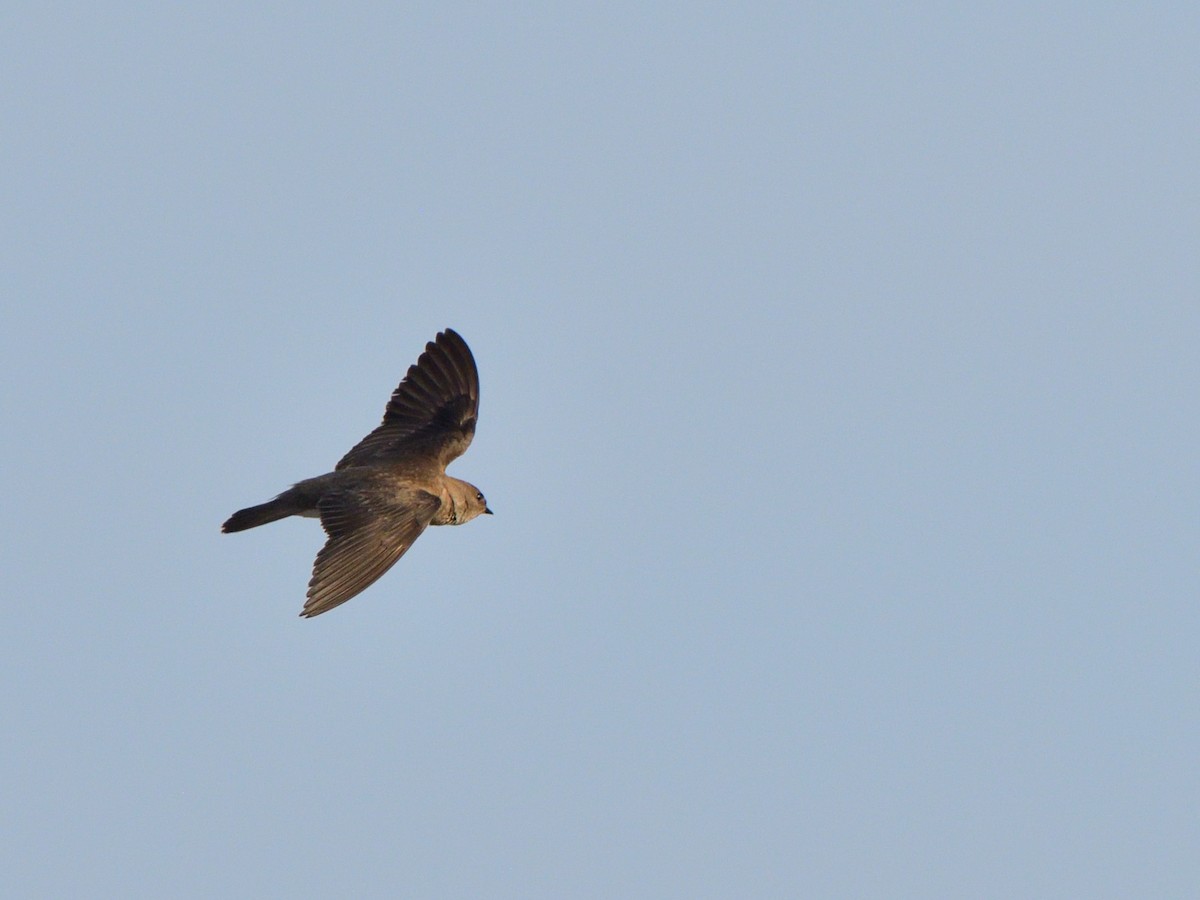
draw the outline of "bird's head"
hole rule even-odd
[[[482,514],[492,515],[492,511],[487,506],[486,500],[482,492],[475,486],[465,481],[447,476],[448,486],[455,513],[455,524],[463,524]]]

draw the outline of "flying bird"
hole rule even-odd
[[[317,616],[349,600],[381,577],[408,549],[429,525],[461,525],[483,514],[492,514],[482,492],[471,483],[446,475],[445,468],[468,448],[475,432],[479,399],[479,376],[470,349],[458,333],[448,329],[435,336],[392,394],[380,425],[357,444],[336,464],[335,471],[299,482],[270,501],[235,512],[222,526],[223,533],[242,531],[294,515],[319,517],[328,539],[316,558],[301,617]]]

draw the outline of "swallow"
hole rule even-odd
[[[446,466],[465,452],[474,437],[479,405],[479,380],[474,358],[463,338],[449,328],[437,334],[404,377],[387,404],[381,424],[357,444],[337,463],[334,471],[298,482],[270,501],[235,512],[221,527],[224,533],[239,532],[294,515],[319,518],[328,538],[317,556],[301,617],[315,617],[351,599],[380,578],[430,525],[462,525],[483,514],[492,515],[482,492],[471,483],[446,475]]]

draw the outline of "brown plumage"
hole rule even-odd
[[[383,575],[408,549],[428,525],[463,524],[481,514],[491,514],[482,493],[471,484],[444,474],[447,465],[467,450],[475,431],[479,398],[478,373],[469,347],[457,333],[448,329],[431,341],[391,396],[381,424],[340,459],[333,472],[301,481],[269,502],[235,512],[221,527],[224,532],[238,532],[293,515],[319,517],[328,537],[315,562],[302,617],[317,616],[355,596]]]

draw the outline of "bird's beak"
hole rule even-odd
[[[489,508],[485,507],[484,514],[493,515],[493,511]]]

